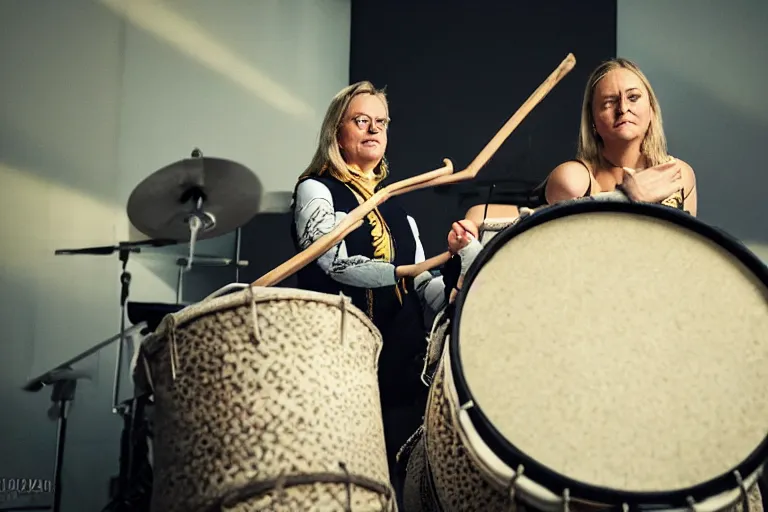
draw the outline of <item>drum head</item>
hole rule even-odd
[[[768,414],[768,274],[764,265],[740,243],[684,213],[662,206],[584,201],[545,209],[496,236],[472,265],[459,298],[451,339],[452,365],[460,403],[473,402],[468,414],[485,443],[513,469],[524,463],[526,476],[558,494],[569,487],[571,496],[606,503],[648,503],[683,504],[689,495],[699,500],[736,487],[734,468],[745,478],[765,460]]]

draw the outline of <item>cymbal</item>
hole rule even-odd
[[[200,240],[219,236],[234,230],[250,221],[259,210],[262,188],[261,182],[253,172],[244,166],[233,161],[221,158],[204,157],[197,149],[192,152],[192,157],[175,162],[155,172],[142,181],[131,193],[127,205],[128,217],[135,227],[150,238],[186,241],[190,239],[190,218],[196,216],[203,222],[196,239]]]

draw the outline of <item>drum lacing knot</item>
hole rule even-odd
[[[208,507],[204,512],[219,512],[225,508],[232,508],[238,504],[269,493],[275,493],[274,503],[286,502],[287,498],[287,489],[298,486],[309,486],[317,484],[343,484],[347,490],[348,502],[348,507],[351,506],[351,492],[352,486],[356,486],[385,498],[382,510],[395,511],[394,493],[390,483],[389,485],[372,480],[364,476],[355,475],[348,472],[346,466],[340,463],[345,474],[323,472],[319,473],[286,474],[285,470],[280,471],[277,477],[273,479],[251,481],[232,489]]]
[[[742,501],[743,512],[750,512],[750,505],[749,501],[748,490],[739,471],[735,470],[733,473],[740,490]]]
[[[344,473],[346,477],[346,484],[345,486],[347,491],[346,496],[345,512],[352,512],[351,501],[351,496],[352,492],[351,485],[351,479],[345,463],[340,461],[339,466]],[[342,298],[342,305],[343,303],[343,296]]]
[[[749,512],[751,509],[749,499],[748,490],[739,471],[735,470],[733,473],[734,477],[739,488],[742,502],[742,512]],[[689,496],[686,499],[687,503],[691,512],[696,512],[696,502],[693,497]]]
[[[276,494],[276,502],[280,503],[287,499],[287,492],[285,486],[287,479],[286,475],[285,470],[281,470],[278,475],[275,481],[275,485],[274,489]]]
[[[510,504],[510,510],[513,511],[515,510],[517,502],[516,495],[516,483],[519,478],[523,475],[524,471],[524,465],[520,464],[517,468],[514,474],[510,480],[507,486],[507,493]]]
[[[435,341],[434,337],[436,332],[439,328],[445,314],[445,308],[437,313],[429,333],[426,339],[427,347],[423,360],[423,365],[420,380],[426,387],[430,387],[433,379],[432,376],[428,376],[430,357],[432,351],[432,347]],[[447,335],[443,341],[443,346],[448,343],[448,337]]]
[[[258,317],[256,304],[256,300],[253,292],[253,288],[249,286],[249,298],[251,313],[251,321],[252,325],[250,334],[252,338],[252,342],[256,345],[261,338],[259,330]]]
[[[342,294],[339,295],[340,301],[339,305],[340,309],[340,317],[341,315],[340,324],[340,342],[343,346],[344,341],[346,318],[346,303],[345,296]]]
[[[177,375],[178,368],[179,364],[178,359],[178,354],[176,340],[176,320],[173,316],[170,319],[170,334],[169,332],[170,341],[169,345],[172,381],[175,382]]]
[[[143,346],[139,346],[139,352],[140,352],[139,356],[142,362],[145,372],[145,374],[150,391],[153,393],[155,392],[155,388],[152,375],[150,366],[146,356],[146,353]]]

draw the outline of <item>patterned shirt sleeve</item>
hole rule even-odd
[[[345,213],[335,211],[332,196],[329,189],[317,180],[308,179],[299,184],[296,193],[295,220],[300,246],[303,250],[324,235],[332,231],[335,226],[345,218]],[[339,283],[362,288],[375,288],[396,285],[394,265],[388,262],[373,260],[361,255],[349,255],[344,240],[331,248],[318,259],[317,263],[324,272]]]

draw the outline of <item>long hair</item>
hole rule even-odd
[[[353,98],[361,94],[369,94],[377,96],[383,102],[388,114],[388,104],[384,90],[376,89],[370,81],[361,81],[346,87],[337,93],[331,101],[322,123],[317,148],[309,165],[300,176],[300,180],[308,177],[322,175],[326,173],[343,182],[352,181],[355,177],[344,160],[338,144],[338,132],[344,114]],[[375,182],[380,182],[388,176],[388,165],[385,157],[381,161],[374,170]]]
[[[667,144],[663,128],[661,110],[656,95],[647,78],[635,63],[627,59],[621,58],[616,58],[604,62],[594,70],[588,81],[583,98],[579,137],[576,158],[582,161],[593,171],[604,164],[601,152],[604,143],[594,128],[593,103],[594,92],[597,85],[610,71],[621,68],[630,70],[640,79],[648,93],[651,110],[651,117],[647,132],[642,142],[640,151],[645,158],[648,167],[662,164],[669,160],[667,152]]]

